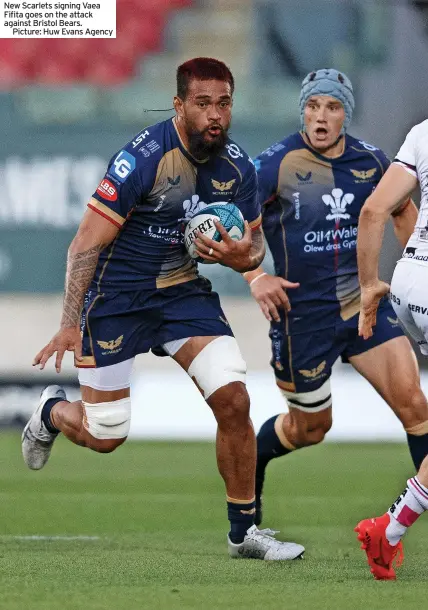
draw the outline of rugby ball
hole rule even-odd
[[[198,262],[208,264],[213,263],[202,258],[197,255],[194,240],[198,231],[217,242],[222,241],[222,238],[214,223],[218,221],[222,224],[232,239],[239,240],[243,237],[245,228],[242,214],[238,207],[231,203],[223,202],[217,202],[208,205],[198,212],[191,218],[186,226],[184,236],[184,243],[186,248],[192,259]]]

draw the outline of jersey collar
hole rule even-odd
[[[347,136],[345,133],[343,136],[343,148],[342,152],[334,157],[325,156],[312,146],[309,140],[305,135],[303,131],[300,131],[299,133],[306,147],[312,152],[316,155],[323,160],[330,162],[336,160],[340,158],[345,154],[348,142],[347,141]]]

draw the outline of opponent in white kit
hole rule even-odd
[[[378,264],[384,226],[391,213],[400,206],[419,184],[421,192],[421,204],[416,224],[402,256],[395,269],[390,290],[390,299],[398,318],[411,337],[418,343],[423,354],[428,356],[428,119],[412,128],[396,157],[374,192],[364,205],[360,216],[357,249],[362,300],[359,325],[359,333],[366,339],[372,336],[372,329],[376,324],[376,315],[379,301],[389,290],[389,285],[378,279]],[[422,463],[417,475],[407,481],[407,487],[394,503],[386,514],[381,517],[363,520],[357,526],[358,538],[367,554],[372,573],[378,579],[395,579],[393,563],[397,556],[396,566],[401,564],[403,553],[401,538],[407,530],[428,507],[428,455]],[[428,422],[421,424],[420,438],[428,434]]]

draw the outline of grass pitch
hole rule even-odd
[[[5,610],[198,609],[206,608],[314,610],[322,609],[371,610],[419,606],[426,582],[428,529],[428,520],[424,515],[405,539],[406,557],[397,582],[374,582],[355,539],[353,528],[359,519],[383,513],[402,489],[413,468],[405,445],[325,445],[304,450],[271,463],[265,496],[265,526],[281,530],[280,538],[301,542],[307,547],[304,561],[273,563],[251,560],[229,560],[226,547],[227,526],[224,489],[215,464],[214,445],[207,443],[128,443],[111,455],[99,455],[74,446],[60,438],[55,445],[51,460],[42,472],[27,471],[21,457],[19,435],[3,433],[0,438],[0,511],[0,608]]]

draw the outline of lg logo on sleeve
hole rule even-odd
[[[136,162],[135,157],[126,151],[122,150],[118,155],[114,161],[111,170],[112,174],[121,182],[123,183],[131,172],[136,168]]]

